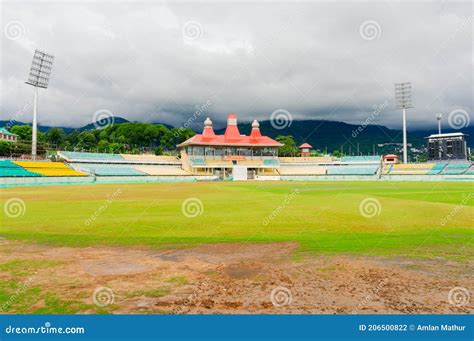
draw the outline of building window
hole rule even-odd
[[[197,155],[201,156],[204,155],[204,148],[202,147],[194,147],[193,150],[193,155]]]
[[[208,156],[214,156],[215,150],[213,147],[205,147],[205,155]]]

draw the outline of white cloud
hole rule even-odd
[[[25,84],[34,47],[56,54],[56,58],[49,90],[39,92],[39,117],[42,124],[79,126],[89,123],[95,111],[105,108],[117,115],[132,120],[180,125],[191,115],[195,106],[211,100],[213,104],[210,109],[215,122],[223,121],[229,112],[234,111],[240,120],[267,119],[274,110],[285,107],[296,118],[324,118],[355,123],[363,122],[371,113],[374,105],[381,105],[386,100],[393,105],[393,83],[401,81],[412,80],[414,109],[409,111],[409,127],[436,126],[434,114],[449,112],[454,109],[463,109],[473,115],[472,52],[472,15],[470,2],[451,4],[445,2],[409,3],[392,2],[376,3],[216,3],[196,2],[159,5],[150,2],[126,3],[98,2],[45,2],[7,2],[2,5],[2,27],[13,21],[20,21],[25,29],[23,36],[16,40],[8,39],[4,31],[1,40],[1,98],[0,119],[10,119],[32,99],[32,89]],[[375,123],[400,127],[400,114],[392,107],[380,114]],[[380,30],[372,40],[361,37],[361,24],[368,21],[377,23]],[[191,22],[198,23],[197,36],[183,36],[185,24]]]

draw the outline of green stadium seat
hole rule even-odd
[[[346,157],[342,157],[341,160],[343,162],[380,162],[381,158],[381,156],[344,156]]]
[[[457,175],[464,174],[466,170],[464,169],[445,169],[439,174],[452,175]]]
[[[139,171],[135,169],[131,166],[119,164],[111,164],[103,165],[105,164],[77,163],[70,163],[70,166],[79,171],[87,172],[87,173],[98,176],[142,176],[147,175],[146,173]]]
[[[266,166],[273,166],[278,167],[279,165],[279,161],[274,159],[264,159],[263,161],[263,165]]]
[[[68,159],[68,160],[75,161],[96,161],[94,160],[101,161],[110,161],[110,160],[114,161],[120,160],[124,160],[122,156],[119,154],[97,153],[79,152],[66,151],[62,151],[59,153]]]
[[[444,170],[442,170],[440,174],[453,175],[457,175],[464,174],[471,167],[471,163],[449,163]]]
[[[436,175],[438,174],[446,167],[447,163],[441,163],[439,162],[435,164],[432,169],[427,172],[428,175]]]
[[[39,177],[43,175],[37,173],[31,172],[16,164],[8,160],[0,160],[0,177]]]
[[[327,174],[330,175],[375,175],[379,167],[377,166],[370,166],[372,167],[364,166],[359,167],[355,166],[347,166],[343,165],[341,166],[336,166],[328,167],[327,170]]]
[[[190,160],[192,164],[192,165],[197,166],[202,166],[200,165],[205,166],[206,164],[206,163],[205,159],[201,158],[190,158]]]

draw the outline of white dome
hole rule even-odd
[[[204,126],[207,127],[212,126],[212,122],[210,118],[208,116],[204,122]]]
[[[254,120],[252,123],[252,128],[259,128],[259,124],[257,120]]]

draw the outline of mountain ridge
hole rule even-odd
[[[292,135],[298,144],[306,142],[312,145],[314,149],[318,149],[322,151],[330,151],[343,149],[346,153],[350,151],[354,153],[358,150],[362,154],[369,154],[373,153],[374,149],[378,152],[386,152],[378,146],[382,144],[394,145],[402,142],[402,130],[391,129],[382,125],[356,125],[338,121],[318,120],[294,120],[291,122],[285,122],[284,128],[280,129],[274,122],[267,120],[265,121],[260,121],[260,128],[263,134],[275,138],[279,135]],[[412,147],[421,148],[425,147],[425,138],[431,134],[438,133],[436,129],[427,129],[423,130],[408,131],[408,142],[412,144]],[[62,129],[67,133],[76,130],[81,131],[92,130],[101,125],[96,122],[84,126],[79,128],[63,127],[56,127]],[[241,133],[246,135],[250,134],[251,126],[251,122],[242,122],[237,125]],[[474,137],[474,126],[470,126],[459,130],[447,129],[442,132],[446,133],[460,131]],[[14,121],[0,121],[0,127],[4,126],[19,125],[32,125],[27,123]],[[114,124],[119,124],[131,122],[123,117],[114,117]],[[39,125],[39,131],[44,132],[54,127]],[[224,134],[225,128],[215,129],[217,134]],[[474,141],[468,138],[468,144],[472,149],[474,146]],[[168,128],[172,128],[172,125],[164,124]],[[198,128],[196,133],[200,133]],[[162,124],[164,123],[152,123],[155,124]]]

